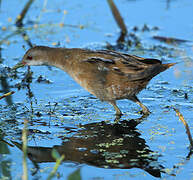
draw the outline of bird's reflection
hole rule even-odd
[[[62,144],[51,147],[32,146],[28,146],[28,156],[32,161],[36,163],[49,162],[53,162],[56,160],[51,156],[52,149],[56,149],[60,155],[64,154],[65,158],[64,161],[69,161],[81,163],[86,163],[86,164],[104,168],[122,169],[139,168],[144,170],[150,174],[155,177],[161,177],[161,173],[164,168],[158,162],[158,154],[149,149],[144,139],[139,136],[141,135],[135,127],[137,121],[133,120],[127,121],[125,120],[120,122],[111,124],[106,122],[94,123],[82,125],[78,131],[70,137],[62,137]],[[21,144],[13,142],[17,147],[21,149]]]

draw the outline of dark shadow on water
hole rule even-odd
[[[161,177],[161,172],[163,172],[164,167],[159,164],[158,160],[159,154],[153,151],[146,145],[146,141],[140,137],[141,135],[136,127],[135,120],[123,120],[123,121],[115,123],[99,122],[101,123],[92,123],[80,126],[76,133],[70,137],[60,136],[62,140],[62,145],[53,145],[52,147],[28,146],[28,156],[31,161],[38,167],[38,163],[55,162],[55,160],[51,154],[52,150],[55,149],[59,152],[59,154],[65,156],[64,162],[86,163],[86,164],[102,168],[115,169],[124,169],[139,168],[144,170],[150,174],[155,177]],[[21,150],[22,145],[16,142],[12,142]]]

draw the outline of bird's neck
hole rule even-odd
[[[68,67],[72,66],[74,63],[74,61],[78,60],[77,58],[80,53],[81,53],[81,49],[77,49],[73,48],[75,49],[61,48],[51,48],[47,54],[48,65],[54,66],[63,70],[67,71]]]

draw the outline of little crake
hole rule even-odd
[[[15,69],[28,65],[47,65],[54,66],[61,69],[66,72],[78,83],[89,92],[98,98],[102,101],[106,101],[113,105],[113,106],[116,111],[116,115],[120,115],[122,114],[120,110],[116,104],[116,100],[124,99],[128,99],[140,105],[142,109],[143,114],[149,114],[150,112],[147,107],[140,102],[136,95],[147,86],[147,85],[152,78],[161,72],[164,71],[176,63],[162,64],[160,60],[155,59],[143,58],[136,56],[122,53],[114,51],[104,50],[100,50],[96,51],[83,49],[74,48],[70,49],[66,48],[54,48],[43,46],[37,46],[28,50],[21,61],[12,68]]]

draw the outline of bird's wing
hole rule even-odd
[[[83,62],[87,62],[94,65],[98,70],[102,72],[107,71],[110,73],[114,73],[118,75],[123,77],[123,76],[128,78],[129,80],[130,81],[145,80],[145,79],[149,80],[162,71],[160,71],[161,65],[161,61],[160,61],[156,59],[150,59],[142,58],[137,56],[121,53],[114,51],[105,50],[101,50],[99,51],[95,51],[93,55],[88,58],[83,60]]]

